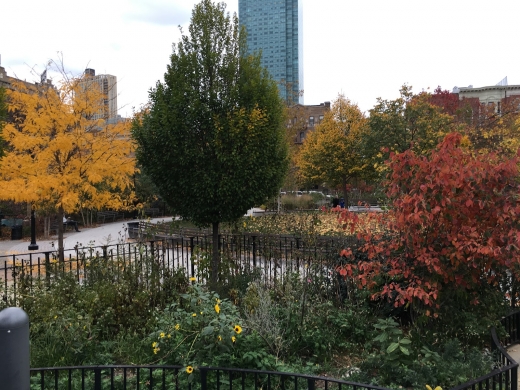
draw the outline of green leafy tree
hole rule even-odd
[[[400,91],[400,97],[394,100],[384,100],[379,97],[377,103],[370,113],[369,121],[370,131],[369,136],[365,138],[367,147],[374,160],[374,164],[381,169],[390,152],[401,153],[409,149],[413,150],[418,153],[424,153],[434,149],[438,143],[449,131],[453,120],[452,116],[443,113],[441,108],[431,103],[431,94],[424,92],[414,96],[411,86],[403,85]],[[382,148],[386,152],[381,152]]]
[[[221,222],[236,220],[255,204],[261,204],[280,190],[288,164],[284,119],[284,106],[279,96],[276,84],[261,66],[259,56],[246,56],[245,36],[239,27],[237,15],[225,14],[225,3],[214,4],[209,0],[204,0],[193,9],[188,35],[183,35],[179,43],[173,46],[173,52],[163,83],[159,82],[149,93],[149,106],[133,121],[133,135],[137,143],[136,158],[146,174],[150,176],[165,201],[173,212],[200,225],[212,225],[214,242],[211,269],[211,285],[216,286],[219,259],[218,246],[218,229]]]
[[[330,187],[341,186],[344,193],[345,202],[347,198],[347,184],[353,177],[359,177],[368,172],[368,161],[365,157],[362,149],[363,141],[368,132],[367,120],[358,107],[340,94],[338,99],[334,102],[330,112],[325,115],[323,120],[313,131],[309,132],[298,154],[297,158],[299,169],[299,173],[303,182],[309,184],[326,183]]]

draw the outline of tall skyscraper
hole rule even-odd
[[[303,98],[299,93],[303,88],[303,42],[302,19],[302,0],[239,0],[239,16],[240,24],[244,26],[247,32],[247,39],[248,49],[250,53],[261,51],[262,55],[261,63],[271,74],[274,80],[279,84],[280,94],[290,104],[298,103],[303,104]]]
[[[103,111],[94,115],[94,119],[103,119],[114,122],[117,118],[117,77],[115,76],[106,74],[96,75],[94,69],[88,68],[85,71],[85,79],[80,83],[84,88],[91,87],[92,82],[103,94]]]

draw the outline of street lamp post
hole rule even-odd
[[[34,209],[31,209],[31,243],[28,247],[29,250],[37,250],[40,248],[39,247],[36,243],[36,231],[35,218]]]

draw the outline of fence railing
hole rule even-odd
[[[520,342],[520,311],[516,311],[501,319],[501,323],[505,331],[505,335],[501,340],[497,335],[496,329],[492,327],[491,334],[491,348],[496,358],[496,368],[489,373],[481,377],[455,387],[451,390],[482,389],[487,390],[494,389],[517,390],[518,382],[518,370],[519,364],[513,360],[511,356],[507,353],[506,347]]]
[[[235,368],[195,367],[191,373],[187,372],[185,367],[179,366],[118,366],[63,367],[31,369],[31,389],[91,389],[95,390],[108,389],[144,389],[199,390],[227,389],[234,390],[259,389],[306,389],[310,390],[319,389],[386,390],[381,387],[329,378],[290,373],[253,370]]]
[[[89,271],[94,262],[105,261],[104,266],[112,269],[116,275],[127,270],[131,270],[144,280],[149,276],[153,268],[160,276],[169,271],[182,270],[187,277],[197,277],[201,283],[209,278],[209,256],[213,244],[211,237],[204,235],[186,237],[180,236],[147,241],[99,246],[90,246],[65,250],[65,260],[59,263],[57,251],[35,252],[0,256],[0,292],[5,302],[9,300],[11,305],[16,306],[18,293],[22,284],[26,292],[30,292],[35,281],[50,284],[57,274],[64,272],[74,276],[78,283],[83,283],[89,278]],[[292,236],[242,235],[229,235],[219,235],[219,245],[221,260],[219,280],[223,283],[228,282],[227,278],[241,274],[255,272],[261,280],[267,283],[275,283],[282,280],[289,273],[296,273],[306,277],[314,286],[328,288],[339,283],[335,269],[338,262],[340,250],[349,245],[355,245],[357,241],[351,238],[323,238],[308,240]]]

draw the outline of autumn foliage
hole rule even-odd
[[[380,233],[375,234],[366,230],[358,235],[364,242],[361,250],[367,254],[367,260],[357,262],[350,247],[341,253],[346,263],[338,268],[340,275],[354,278],[359,284],[370,288],[374,298],[389,299],[396,307],[416,302],[426,307],[425,314],[436,311],[444,291],[456,289],[470,296],[473,304],[479,303],[479,292],[482,285],[500,286],[504,278],[519,276],[520,228],[519,224],[520,208],[517,200],[518,158],[505,159],[495,153],[475,154],[461,146],[462,135],[453,132],[446,137],[429,156],[418,155],[412,150],[392,155],[389,161],[390,173],[387,185],[387,194],[393,203],[393,210],[389,215],[373,214],[372,218],[378,218],[388,226],[389,236],[385,237]],[[356,214],[344,211],[340,219],[346,227],[355,228],[358,218]]]
[[[52,210],[61,222],[64,213],[72,213],[86,207],[96,209],[107,207],[118,209],[124,206],[125,200],[124,194],[131,184],[131,176],[135,170],[128,121],[109,125],[98,115],[103,112],[105,96],[98,86],[84,77],[65,77],[57,88],[47,85],[30,89],[23,83],[13,83],[13,89],[7,91],[8,107],[11,120],[6,123],[3,133],[7,145],[5,154],[0,161],[0,177],[2,184],[0,191],[0,199],[7,199],[19,202],[29,202],[39,210]],[[63,230],[59,223],[58,246],[62,250]]]

